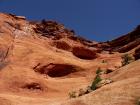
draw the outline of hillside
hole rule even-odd
[[[140,60],[139,62],[140,54],[140,25],[134,31],[114,40],[106,42],[102,42],[90,41],[76,35],[74,31],[67,28],[62,24],[58,23],[54,21],[48,21],[44,20],[40,21],[28,21],[25,17],[21,16],[17,16],[12,14],[8,14],[0,13],[0,82],[0,105],[139,105],[140,95]],[[101,80],[96,85],[94,90],[92,87],[93,82],[98,75]]]

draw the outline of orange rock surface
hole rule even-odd
[[[139,58],[140,50],[139,52],[140,42],[140,30],[139,26],[132,32],[124,36],[114,40],[107,42],[101,42],[89,41],[83,38],[76,36],[73,30],[68,29],[64,27],[65,26],[54,21],[49,21],[43,20],[40,22],[33,22],[26,20],[26,18],[22,16],[17,16],[12,14],[8,14],[0,13],[0,105],[136,105],[140,98],[140,62]],[[105,85],[89,93],[76,98],[70,99],[69,97],[69,93],[91,85],[96,75],[96,72],[98,68],[102,69],[101,78],[103,79],[110,78],[113,82]],[[122,66],[122,57],[120,57],[126,53],[134,57],[136,60],[126,66]]]

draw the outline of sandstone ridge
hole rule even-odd
[[[140,52],[140,25],[133,31],[129,33],[111,41],[103,42],[90,41],[79,36],[72,30],[67,28],[62,24],[55,21],[49,21],[45,20],[39,21],[29,21],[23,16],[17,16],[12,14],[0,13],[0,105],[136,105],[136,103],[139,103],[140,95],[140,68],[139,64]],[[94,81],[99,75],[101,79],[93,91],[90,85],[96,83],[92,81]],[[74,91],[80,95],[75,98],[71,99],[69,95]]]

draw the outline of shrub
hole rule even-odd
[[[77,96],[76,97],[76,92],[74,91],[70,92],[69,93],[69,97],[72,98],[76,98]]]
[[[126,54],[122,56],[122,66],[124,66],[132,62],[133,60],[133,58],[128,54]]]
[[[91,88],[91,86],[87,86],[87,89],[85,94],[87,94],[93,91]]]
[[[99,72],[102,72],[101,68],[99,67],[96,72],[97,75],[101,73]]]
[[[107,61],[106,60],[102,60],[102,63],[107,63]]]
[[[101,80],[99,73],[95,78],[93,82],[92,81],[91,90],[96,90],[97,89],[97,85],[102,79]]]
[[[87,93],[86,92],[84,89],[79,89],[78,97],[79,96],[81,96]]]

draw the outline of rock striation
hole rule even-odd
[[[79,36],[72,30],[67,28],[62,24],[55,21],[46,20],[38,21],[29,21],[23,16],[17,16],[12,14],[0,13],[0,105],[67,105],[134,105],[137,101],[140,96],[140,72],[139,68],[140,48],[140,25],[133,31],[123,36],[108,42],[100,42],[90,41]],[[124,66],[122,66],[123,56],[125,54],[130,55],[134,57],[135,61]],[[100,74],[100,81],[97,89],[93,91],[90,87],[95,78],[98,73]],[[71,91],[78,91],[80,97],[73,99],[69,99],[69,93],[74,96],[74,92]]]

